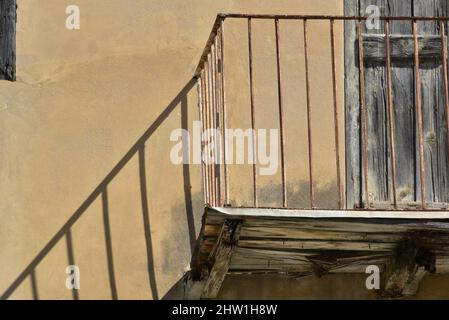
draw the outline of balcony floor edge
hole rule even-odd
[[[216,297],[227,274],[262,274],[279,275],[297,278],[308,276],[322,276],[335,273],[366,273],[368,266],[377,266],[382,276],[382,294],[386,297],[398,297],[415,294],[421,279],[428,273],[449,274],[449,212],[439,211],[375,211],[315,210],[215,207],[206,206],[201,230],[192,259],[190,275],[194,282],[202,282],[199,298],[212,298]]]

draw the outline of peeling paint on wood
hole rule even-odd
[[[241,222],[237,220],[226,220],[223,224],[221,232],[210,254],[210,263],[212,266],[204,286],[202,295],[201,297],[206,299],[215,298],[218,294],[224,279],[228,271],[231,259],[239,237]]]
[[[378,61],[385,64],[386,55],[385,34],[363,34],[364,56],[364,60]],[[412,35],[406,35],[396,34],[390,36],[391,59],[413,59],[414,55],[414,44]],[[420,59],[429,59],[433,58],[441,61],[441,55],[442,51],[441,42],[441,37],[438,35],[430,35],[422,36],[422,35],[418,37]]]
[[[446,113],[444,100],[441,55],[441,43],[438,22],[433,21],[417,22],[420,47],[420,76],[424,149],[424,168],[426,200],[432,208],[446,209],[449,202],[449,181],[446,118]],[[396,165],[396,185],[398,206],[404,209],[413,204],[421,202],[421,191],[420,164],[417,131],[417,117],[414,67],[411,42],[412,26],[409,21],[391,21],[391,40],[392,62],[391,69]],[[365,68],[366,103],[367,115],[368,177],[369,200],[375,209],[381,206],[385,209],[392,208],[393,198],[392,191],[391,144],[389,134],[389,118],[387,110],[387,86],[385,52],[385,39],[384,22],[379,30],[369,29],[364,30]],[[361,173],[362,162],[360,150],[360,114],[358,96],[352,97],[354,89],[350,89],[346,94],[347,196],[347,208],[363,207],[364,182]],[[422,0],[358,0],[358,15],[364,15],[367,5],[377,5],[383,9],[382,16],[448,16],[448,1],[441,0],[429,2]],[[346,90],[357,87],[358,83],[355,60],[358,54],[354,44],[357,40],[351,28],[345,30],[345,71]],[[348,1],[346,5],[347,12],[353,10],[357,5]]]
[[[206,208],[202,231],[198,243],[200,255],[193,259],[200,262],[196,267],[211,270],[202,297],[215,297],[226,274],[265,274],[289,276],[295,278],[312,275],[321,277],[329,273],[365,273],[366,267],[373,264],[379,266],[384,276],[384,293],[391,297],[414,294],[418,288],[420,280],[429,272],[442,274],[449,273],[449,217],[446,212],[436,211],[440,218],[415,219],[405,216],[399,219],[401,212],[396,213],[396,218],[387,218],[352,217],[349,213],[346,217],[324,216],[326,211],[314,210],[324,215],[320,218],[307,218],[307,213],[312,210],[294,210],[278,209],[288,212],[288,216],[270,214],[271,209],[219,208]],[[232,249],[224,244],[223,239],[230,239],[231,221],[239,225],[238,240],[233,242]],[[374,211],[359,211],[371,215]],[[221,233],[215,233],[218,227]],[[208,235],[203,234],[207,229]],[[256,209],[260,215],[255,214]]]

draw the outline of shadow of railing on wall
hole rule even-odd
[[[183,128],[187,128],[187,95],[196,83],[196,79],[191,79],[144,133],[79,207],[28,265],[1,295],[0,300],[8,299],[23,282],[29,277],[33,299],[39,299],[38,283],[36,273],[36,269],[39,264],[56,245],[64,238],[66,242],[67,257],[69,265],[75,265],[75,260],[71,230],[74,225],[96,199],[101,198],[107,261],[110,292],[112,299],[118,299],[118,295],[114,268],[112,244],[109,215],[108,186],[134,156],[138,155],[141,202],[146,244],[149,285],[153,299],[159,299],[153,256],[153,246],[150,228],[150,214],[148,204],[148,191],[146,181],[146,173],[145,144],[152,135],[175,109],[180,105],[181,109],[181,124]],[[190,170],[188,164],[183,166],[184,190],[189,239],[192,247],[195,242],[195,233],[190,184]],[[72,296],[75,301],[79,299],[78,290],[72,290]]]

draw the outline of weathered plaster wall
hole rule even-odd
[[[200,166],[174,166],[169,159],[171,131],[186,122],[191,129],[193,119],[197,118],[197,90],[188,86],[217,12],[342,14],[342,2],[325,0],[246,0],[224,1],[202,0],[75,0],[18,0],[17,65],[17,83],[0,82],[0,221],[0,294],[12,287],[12,298],[71,299],[73,294],[65,288],[65,267],[69,264],[67,234],[71,236],[73,258],[81,273],[80,299],[109,299],[115,295],[120,299],[160,299],[176,284],[188,267],[191,254],[190,241],[199,230],[201,213],[201,193]],[[274,297],[310,297],[308,281],[298,288],[283,282],[244,280],[232,277],[226,280],[222,297],[270,297],[268,288],[283,286],[283,291],[275,289]],[[289,169],[290,182],[302,181],[305,174],[304,126],[297,126],[293,117],[288,119],[290,131],[297,133],[298,140],[287,140],[292,160]],[[330,88],[323,86],[322,91],[311,93],[316,105],[315,125],[320,125],[315,136],[332,140],[331,113],[321,113],[329,104]],[[107,198],[89,196],[148,128],[154,129],[146,137],[144,159],[135,153],[124,167],[112,172],[115,177],[106,185],[100,185],[98,190],[107,192]],[[334,170],[328,163],[333,150],[318,141],[316,151],[321,153],[316,169],[323,190],[333,190]],[[334,285],[331,289],[321,282],[314,285],[313,297],[353,297],[351,280],[330,280]],[[323,85],[318,65],[329,64],[328,55],[322,49],[327,38],[321,43],[312,44],[311,74],[316,88]],[[249,168],[234,168],[232,189],[237,203],[242,203],[249,184]],[[65,28],[65,7],[75,3],[81,8],[81,29],[73,32]],[[269,108],[273,93],[268,89],[260,92],[258,103],[265,111],[259,120],[262,127],[275,127]],[[304,108],[295,111],[294,102],[304,105],[303,89],[296,90],[293,81],[288,88],[286,107],[304,120]],[[270,196],[278,191],[278,177],[261,181],[267,203],[275,202]],[[51,250],[41,251],[75,213],[79,213],[79,219],[69,228],[63,229]],[[107,203],[111,240],[108,254],[104,223],[104,202]],[[285,49],[287,61],[301,65],[291,50],[302,44],[291,42]],[[272,42],[272,36],[263,37],[266,26],[260,24],[260,46]],[[14,282],[23,270],[34,271],[34,277],[26,272],[23,281]],[[314,28],[310,32],[327,37],[326,29]],[[142,181],[146,181],[147,212],[142,192]],[[259,76],[263,85],[269,89],[268,74]],[[230,97],[230,103],[235,109],[244,102]],[[335,195],[322,192],[322,204]],[[286,78],[294,77],[293,70],[286,70]],[[40,257],[31,268],[26,269],[36,256]],[[93,203],[83,206],[87,197]],[[243,63],[236,75],[247,67]],[[239,90],[239,85],[231,86],[230,90]],[[357,288],[361,298],[367,294]],[[233,288],[237,280],[239,294]],[[266,66],[263,61],[255,61],[262,67]],[[343,67],[339,63],[339,79]],[[146,175],[141,174],[144,163]]]

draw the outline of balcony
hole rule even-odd
[[[377,265],[384,276],[382,293],[391,298],[414,294],[422,277],[427,273],[449,273],[448,221],[449,187],[448,155],[449,109],[446,26],[449,17],[380,17],[378,29],[367,28],[366,17],[220,14],[216,20],[195,74],[198,83],[199,111],[202,129],[202,169],[205,210],[202,229],[192,261],[192,287],[201,282],[198,295],[204,298],[216,297],[226,274],[276,274],[297,278],[308,275],[322,276],[328,273],[365,273],[369,265]],[[260,163],[260,148],[267,152],[266,136],[259,134],[272,128],[276,134],[268,144],[278,146],[276,156],[278,171],[268,178],[261,173],[266,163]],[[243,150],[247,162],[234,159]],[[236,130],[240,130],[240,150],[237,142]]]

